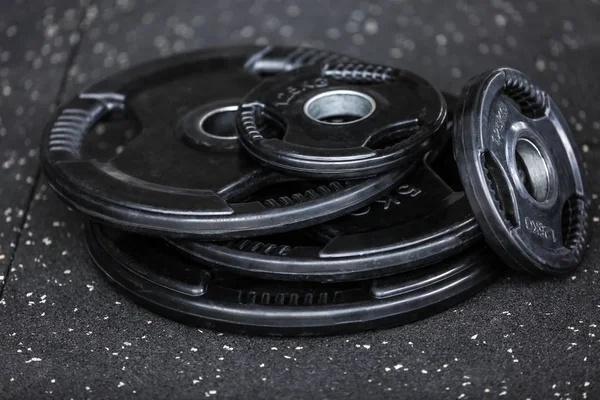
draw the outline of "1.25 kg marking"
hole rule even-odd
[[[508,115],[508,108],[503,103],[499,103],[497,112],[493,115],[492,128],[492,138],[497,144],[501,143],[503,133]]]
[[[525,217],[525,226],[526,230],[527,230],[535,235],[540,237],[544,239],[552,240],[553,243],[557,241],[555,231],[541,222],[535,221],[528,217]]]

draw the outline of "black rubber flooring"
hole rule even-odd
[[[414,70],[445,90],[457,93],[468,78],[486,69],[509,65],[528,73],[558,101],[584,151],[595,200],[600,190],[600,82],[597,71],[600,60],[600,4],[596,1],[511,1],[507,0],[403,1],[264,0],[248,1],[219,0],[210,2],[141,0],[91,1],[17,1],[0,15],[0,399],[59,398],[384,398],[488,398],[549,399],[600,398],[600,259],[598,238],[593,239],[583,265],[572,277],[540,280],[509,273],[486,290],[452,310],[408,326],[353,335],[307,339],[263,338],[201,330],[174,323],[140,308],[110,286],[97,271],[84,248],[81,216],[67,209],[50,190],[38,170],[37,151],[40,135],[56,103],[99,78],[142,61],[202,47],[244,43],[308,44]],[[592,226],[596,228],[600,214],[594,202]]]

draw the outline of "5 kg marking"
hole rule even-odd
[[[356,216],[360,216],[365,215],[371,212],[371,207],[375,204],[381,204],[383,209],[384,210],[388,210],[392,204],[398,206],[402,203],[400,199],[403,196],[418,197],[422,192],[422,190],[418,188],[411,185],[406,184],[400,186],[393,192],[375,201],[370,205],[363,208],[349,215]]]

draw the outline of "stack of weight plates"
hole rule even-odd
[[[471,79],[459,97],[441,93],[424,79],[409,71],[363,62],[339,54],[307,48],[267,47],[231,47],[197,51],[144,64],[96,83],[60,107],[46,130],[41,150],[43,169],[52,187],[65,202],[87,216],[86,241],[93,260],[106,277],[138,303],[172,319],[191,324],[243,332],[282,335],[328,334],[399,325],[445,310],[485,288],[507,265],[536,274],[570,273],[581,261],[587,241],[587,198],[577,150],[567,126],[552,100],[518,71],[502,68]]]

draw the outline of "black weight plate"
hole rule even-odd
[[[302,68],[265,80],[246,96],[237,114],[238,130],[243,146],[258,160],[281,171],[311,178],[352,178],[369,176],[408,164],[425,153],[424,146],[433,137],[445,120],[446,105],[440,92],[422,78],[410,72],[393,68],[355,62],[339,63],[333,62],[325,66],[319,65]]]
[[[416,274],[404,274],[373,280],[337,283],[291,282],[250,278],[237,275],[210,272],[171,251],[161,239],[142,236],[94,224],[87,227],[87,244],[93,259],[107,277],[137,302],[168,318],[191,324],[237,332],[248,332],[273,335],[305,335],[330,334],[386,327],[407,323],[442,311],[473,295],[490,283],[499,271],[495,256],[485,246],[462,254]]]
[[[467,196],[488,243],[504,261],[512,267],[536,274],[561,274],[570,272],[581,262],[588,240],[588,201],[580,155],[567,123],[551,98],[519,71],[505,68],[487,72],[471,80],[462,91],[455,119],[454,146],[456,160]]]
[[[191,240],[169,240],[171,244],[196,261],[205,265],[217,265],[223,269],[237,273],[283,280],[339,281],[373,278],[419,268],[441,260],[472,246],[483,239],[468,202],[462,190],[455,162],[452,157],[452,145],[449,139],[436,159],[432,161],[434,154],[428,153],[421,167],[391,193],[379,199],[368,206],[353,213],[308,229],[312,242],[299,234],[273,237],[263,237],[253,240],[241,239],[224,243],[210,243]]]
[[[41,153],[43,169],[52,187],[68,204],[98,220],[125,229],[148,233],[217,239],[263,234],[302,227],[330,219],[363,206],[394,186],[406,174],[407,170],[395,170],[364,181],[315,183],[306,194],[293,190],[275,204],[242,201],[257,190],[292,178],[266,170],[248,157],[238,144],[234,121],[236,106],[247,92],[265,76],[304,65],[349,58],[308,48],[261,48],[249,46],[212,49],[179,55],[141,65],[95,84],[60,107],[44,136]],[[101,149],[106,137],[123,137],[126,127],[135,127],[133,137],[127,137],[119,154]]]

